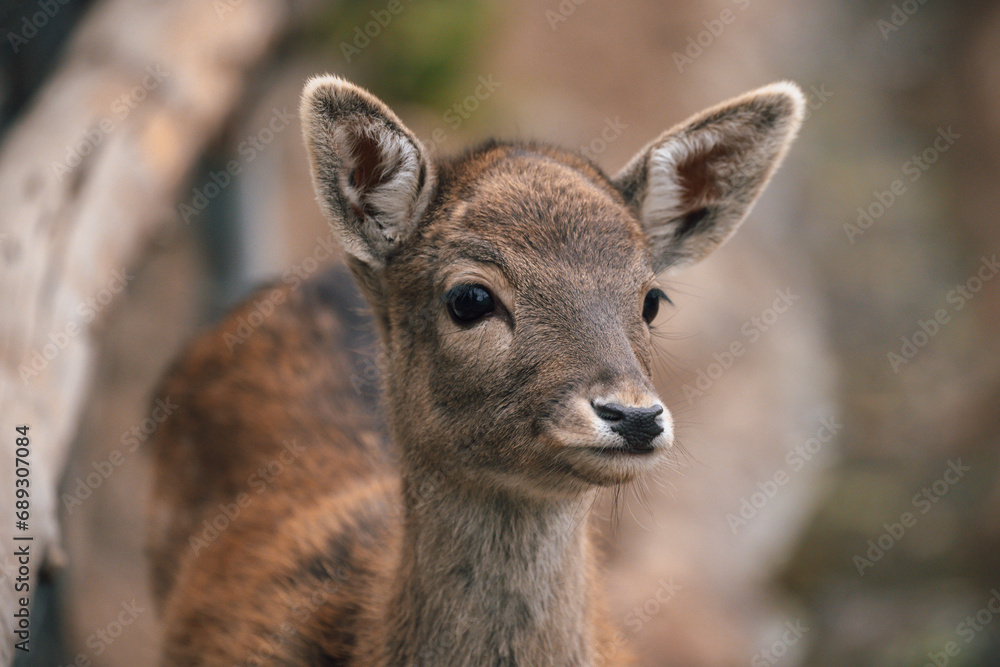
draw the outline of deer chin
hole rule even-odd
[[[564,469],[574,478],[595,486],[610,486],[629,483],[654,470],[663,460],[672,445],[672,435],[667,432],[658,436],[645,446],[632,446],[623,438],[616,435],[595,437],[591,433],[589,438],[579,434],[553,433],[546,441],[547,449],[558,461],[557,467]]]
[[[577,452],[576,470],[586,473],[601,485],[611,485],[631,482],[643,475],[650,473],[661,463],[671,443],[661,435],[646,447],[630,447],[626,443],[585,447]]]

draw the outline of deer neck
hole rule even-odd
[[[401,556],[391,587],[385,627],[394,635],[387,637],[387,664],[430,665],[479,665],[486,656],[492,664],[538,664],[589,665],[590,639],[588,604],[589,554],[585,513],[590,504],[590,497],[559,501],[531,499],[477,489],[457,489],[441,481],[403,474],[405,506]]]

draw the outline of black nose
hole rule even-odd
[[[663,406],[643,407],[628,407],[617,404],[601,404],[593,401],[592,406],[598,416],[610,424],[611,430],[624,438],[629,448],[634,449],[649,449],[651,441],[663,432],[663,427],[657,422],[657,418],[663,411]]]

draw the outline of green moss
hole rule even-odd
[[[491,15],[483,0],[441,0],[423,1],[399,0],[397,14],[388,12],[389,1],[385,0],[371,3],[343,3],[318,16],[306,30],[301,43],[308,49],[321,53],[331,64],[330,71],[337,71],[337,65],[342,65],[366,85],[378,89],[379,96],[389,102],[417,103],[439,107],[456,95],[455,82],[465,80],[472,72],[489,26]]]

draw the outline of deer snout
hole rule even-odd
[[[623,437],[628,447],[632,449],[652,449],[651,444],[654,439],[665,431],[658,418],[664,411],[664,407],[658,404],[648,407],[625,406],[617,403],[595,401],[590,402],[596,415],[609,425],[611,431]]]
[[[665,411],[663,405],[658,402],[651,406],[645,407],[625,405],[615,402],[595,399],[590,402],[595,413],[610,429],[614,433],[622,437],[629,449],[642,450],[652,450],[652,441],[665,432],[664,425],[660,417]]]

